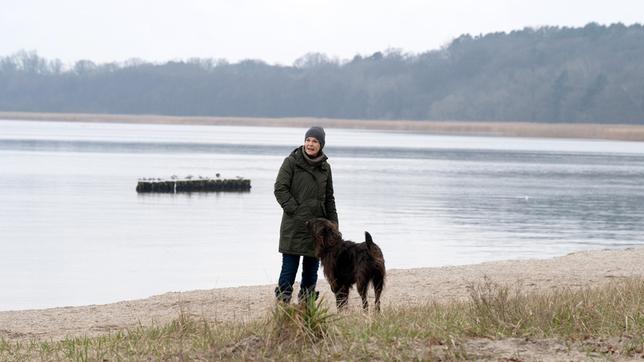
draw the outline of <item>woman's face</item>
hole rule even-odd
[[[307,137],[304,143],[304,147],[305,151],[309,157],[313,157],[317,156],[321,148],[319,141],[316,138],[312,137]]]

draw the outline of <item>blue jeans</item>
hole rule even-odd
[[[290,301],[293,290],[293,285],[295,281],[300,259],[300,255],[282,254],[282,266],[277,287],[275,291],[277,298],[286,302]],[[300,295],[303,296],[307,293],[314,292],[316,285],[318,276],[317,274],[319,267],[319,260],[314,257],[303,256],[302,267],[302,275],[300,289]]]

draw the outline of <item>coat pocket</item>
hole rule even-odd
[[[320,215],[316,215],[315,210],[317,206],[312,202],[316,200],[308,200],[299,205],[293,217],[294,229],[294,237],[298,239],[301,238],[308,238],[310,232],[306,226],[306,222]]]

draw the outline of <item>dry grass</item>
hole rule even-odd
[[[252,126],[298,127],[305,128],[314,124],[331,128],[365,129],[399,131],[408,131],[438,134],[480,135],[522,137],[569,138],[602,139],[637,141],[644,141],[644,125],[610,124],[578,124],[511,122],[467,122],[463,121],[361,120],[314,118],[275,118],[172,116],[150,115],[129,115],[60,113],[0,112],[0,119],[15,120],[62,121],[77,122],[100,122],[156,124],[223,125]]]
[[[599,358],[603,359],[644,358],[644,279],[634,278],[614,282],[601,288],[558,291],[536,294],[524,294],[517,288],[498,285],[488,280],[479,285],[471,286],[470,301],[445,305],[435,303],[408,308],[387,307],[379,314],[365,314],[360,311],[332,314],[324,302],[310,303],[306,306],[277,306],[264,320],[247,323],[218,324],[181,315],[172,323],[158,327],[140,327],[95,338],[75,338],[57,342],[8,342],[0,340],[0,360],[61,360],[84,361],[151,360],[422,360],[468,359],[519,360],[523,358],[542,360],[548,354],[556,354],[555,359],[574,359]],[[516,354],[517,345],[521,345],[522,358]],[[539,346],[531,353],[530,346]]]

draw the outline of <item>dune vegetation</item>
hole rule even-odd
[[[264,319],[245,323],[216,323],[198,316],[182,313],[173,321],[165,325],[147,327],[141,326],[91,338],[70,338],[58,341],[0,341],[0,360],[61,360],[84,361],[157,360],[455,360],[469,359],[541,360],[545,358],[579,360],[592,358],[617,360],[644,358],[644,278],[624,278],[599,287],[575,290],[571,289],[537,293],[527,293],[486,280],[470,287],[470,296],[467,301],[444,304],[435,303],[406,307],[386,306],[380,314],[352,310],[336,313],[330,309],[328,300],[310,301],[305,305],[276,305]]]

